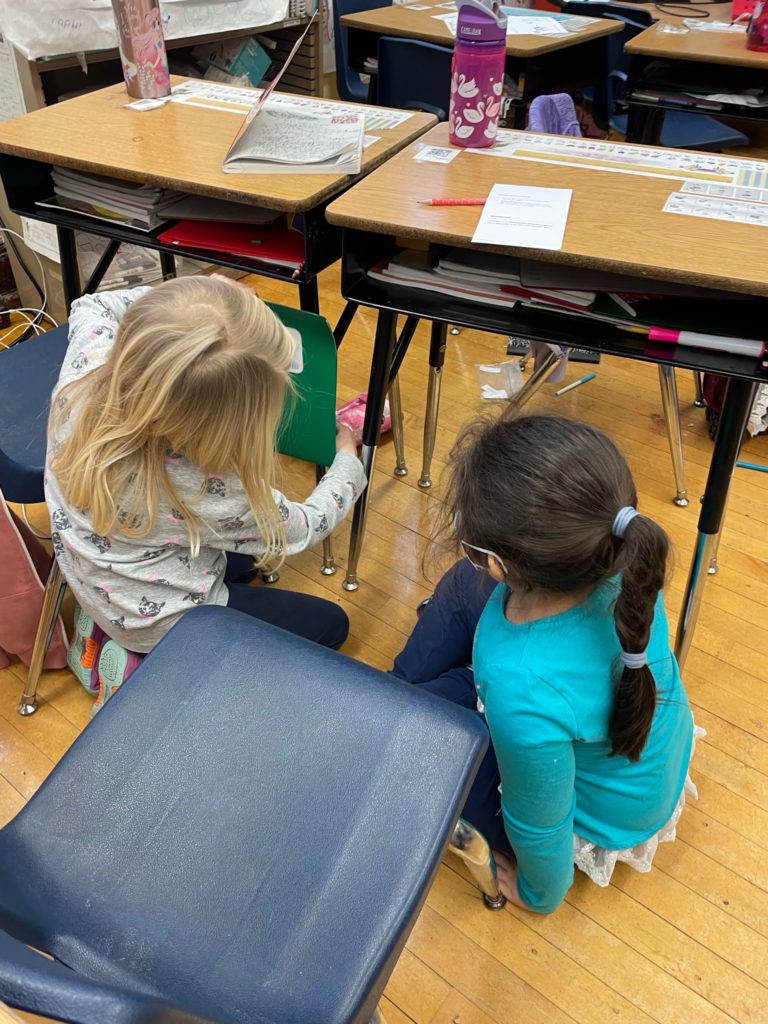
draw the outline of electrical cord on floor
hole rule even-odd
[[[45,286],[45,277],[43,265],[35,252],[31,250],[37,261],[41,276],[42,284],[38,281],[30,270],[15,240],[24,241],[23,236],[6,225],[0,217],[0,235],[4,235],[8,246],[15,256],[21,268],[37,292],[40,298],[41,306],[39,310],[29,310],[25,308],[19,311],[22,316],[28,311],[36,314],[34,320],[30,321],[20,337],[16,339],[16,344],[25,341],[39,333],[37,329],[45,316],[52,321],[46,312],[47,300],[47,294]],[[9,330],[15,331],[20,325],[16,325]],[[9,310],[12,314],[15,310]],[[3,337],[7,336],[7,332]]]

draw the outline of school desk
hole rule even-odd
[[[130,101],[122,83],[52,105],[0,124],[0,173],[10,207],[15,213],[56,224],[67,306],[83,292],[96,290],[120,242],[130,242],[160,251],[164,272],[172,274],[174,254],[297,283],[302,309],[318,312],[317,274],[340,257],[340,232],[328,225],[324,213],[327,203],[357,179],[345,174],[225,174],[220,168],[248,106],[206,107],[170,102],[159,108],[142,112],[125,106]],[[164,228],[149,233],[89,218],[72,211],[43,209],[34,204],[53,195],[51,172],[52,165],[230,201],[243,205],[265,207],[293,216],[304,235],[305,265],[300,272],[215,252],[165,245],[155,236]],[[436,123],[434,116],[410,111],[410,116],[396,127],[372,130],[378,140],[364,150],[360,178]],[[87,283],[80,280],[74,234],[78,229],[111,239],[105,258]],[[174,86],[186,80],[173,77]]]
[[[646,352],[646,338],[591,319],[549,311],[491,306],[373,279],[367,272],[381,260],[407,247],[411,240],[435,256],[448,247],[470,248],[481,211],[478,207],[434,207],[417,204],[418,198],[486,196],[495,183],[566,188],[573,190],[563,247],[555,251],[482,246],[483,250],[526,257],[531,260],[618,272],[636,277],[698,285],[749,295],[738,314],[758,323],[768,323],[768,282],[764,260],[768,229],[661,212],[668,195],[681,187],[683,181],[597,169],[584,163],[572,166],[462,151],[448,165],[414,161],[423,144],[448,146],[447,125],[439,125],[328,206],[328,219],[344,229],[342,287],[346,299],[379,310],[363,437],[363,460],[371,481],[382,407],[393,362],[402,357],[393,343],[397,313],[433,321],[433,344],[445,344],[446,323],[507,335],[512,334],[562,345],[582,347],[624,357],[725,375],[730,378],[699,520],[699,532],[677,639],[677,651],[682,660],[687,652],[699,608],[706,572],[716,548],[732,472],[758,382],[768,380],[768,374],[756,359],[678,348],[670,361]],[[355,508],[346,586],[354,589],[368,498],[368,490]]]
[[[710,94],[734,94],[750,89],[765,91],[768,80],[768,53],[747,50],[745,33],[717,32],[692,29],[686,34],[664,32],[662,24],[656,23],[627,42],[625,49],[632,57],[627,93],[630,106],[627,139],[640,142],[654,142],[658,139],[665,110],[681,110],[713,116],[717,118],[726,116],[742,118],[758,123],[768,123],[768,107],[750,107],[745,105],[723,104],[717,109],[680,105],[680,100],[669,99],[654,103],[640,98],[650,89],[664,92],[665,83],[686,104],[691,99],[685,95],[688,89],[703,89]]]
[[[507,35],[506,71],[517,84],[521,94],[521,101],[514,107],[516,123],[522,123],[526,105],[538,95],[562,91],[569,92],[594,84],[603,71],[605,37],[621,30],[622,24],[603,19],[594,19],[592,23],[576,31],[561,36]],[[454,13],[456,9],[438,5],[434,0],[426,0],[427,10],[416,10],[411,4],[376,8],[344,16],[340,19],[348,32],[350,68],[365,72],[366,62],[377,56],[378,40],[381,36],[397,36],[426,41],[449,47],[454,45],[455,37],[437,16]]]

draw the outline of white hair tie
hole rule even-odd
[[[630,669],[639,669],[649,664],[648,661],[647,649],[638,653],[634,653],[628,652],[622,649],[620,653],[620,658],[624,666]]]
[[[614,536],[623,540],[627,528],[631,521],[639,515],[638,510],[631,506],[625,506],[620,509],[616,515],[612,525],[611,531]]]

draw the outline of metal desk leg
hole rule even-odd
[[[175,257],[173,253],[161,250],[160,253],[160,261],[163,280],[176,279],[177,273]]]
[[[684,480],[684,462],[678,398],[675,371],[674,367],[666,364],[659,364],[659,375],[662,404],[671,455],[672,459],[676,493],[674,503],[681,507],[687,506],[689,502]]]
[[[362,460],[368,482],[354,508],[347,571],[343,586],[344,590],[351,591],[358,589],[357,567],[362,546],[374,468],[375,456],[380,434],[384,403],[388,388],[395,340],[396,314],[389,310],[381,309],[378,314],[363,430]]]
[[[681,668],[690,648],[701,604],[707,573],[716,549],[733,472],[758,386],[756,382],[733,378],[728,382],[699,518],[698,534],[682,606],[676,638],[675,652]]]
[[[698,408],[706,408],[706,402],[703,391],[703,376],[701,371],[693,371],[695,391],[694,406]]]
[[[329,535],[324,538],[322,545],[322,550],[323,558],[320,571],[322,575],[326,576],[335,575],[337,568],[334,559],[332,544],[332,537]],[[316,465],[316,480],[319,484],[325,473],[327,468],[320,465]]]
[[[341,344],[354,317],[359,307],[357,302],[347,301],[343,311],[333,331],[337,347]]]
[[[447,333],[447,325],[443,323],[433,322],[431,326],[431,337],[429,359],[430,370],[423,442],[423,454],[421,475],[417,483],[419,488],[428,489],[432,486],[431,467],[436,437],[442,374],[445,356]]]
[[[298,285],[301,310],[318,314],[320,313],[318,287],[316,277],[308,282],[300,282]]]
[[[57,237],[61,261],[64,303],[68,312],[71,308],[73,302],[82,295],[75,235],[74,231],[57,225]]]
[[[405,459],[403,415],[400,388],[399,377],[395,376],[389,383],[389,398],[392,429],[396,460],[394,475],[400,477],[407,476],[408,470]]]

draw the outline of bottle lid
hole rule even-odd
[[[492,7],[481,0],[458,0],[458,15],[456,36],[458,40],[480,42],[484,43],[505,41],[507,18],[496,5]]]

